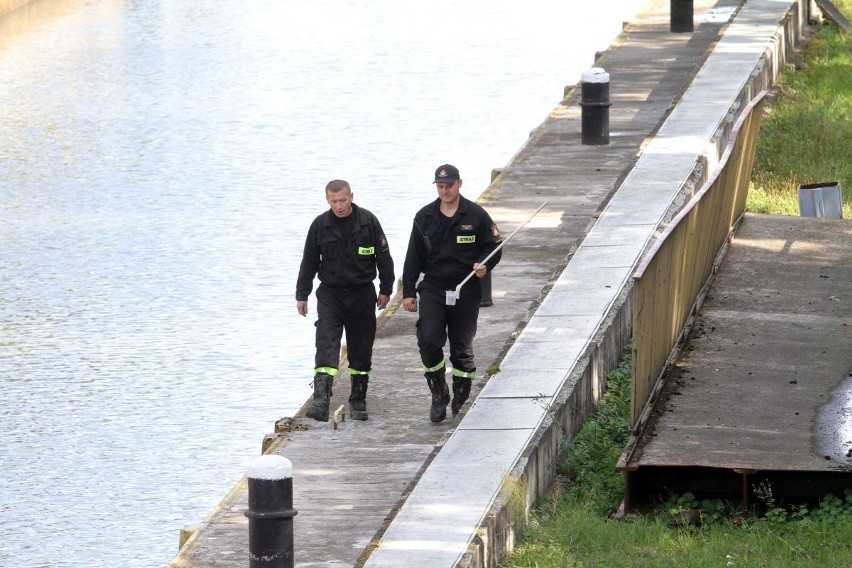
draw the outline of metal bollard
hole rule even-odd
[[[298,512],[292,508],[293,500],[292,465],[290,461],[278,455],[263,455],[251,462],[248,473],[248,509],[244,513],[249,520],[249,568],[294,568],[293,535],[293,518]]]
[[[693,0],[670,0],[670,32],[674,33],[685,32],[692,32],[694,28],[693,19],[694,15],[693,4]]]
[[[595,67],[583,72],[581,82],[581,100],[580,104],[582,108],[581,117],[582,145],[609,145],[609,116],[610,98],[609,94],[610,76],[603,68]]]

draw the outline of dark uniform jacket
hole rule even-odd
[[[354,227],[349,239],[345,241],[335,222],[334,214],[330,209],[316,217],[308,231],[296,286],[296,301],[306,301],[312,290],[314,277],[318,274],[321,282],[330,286],[344,288],[366,285],[373,282],[378,269],[379,281],[379,294],[391,296],[394,284],[394,266],[385,234],[377,218],[369,211],[359,207],[353,203],[351,215],[355,216]]]
[[[446,232],[442,233],[440,203],[440,198],[419,210],[416,214],[403,269],[403,298],[416,298],[416,285],[420,274],[424,273],[424,281],[446,290],[454,289],[473,269],[473,263],[479,263],[501,243],[499,231],[487,212],[477,204],[461,196],[459,207]],[[501,259],[502,250],[496,253],[486,264],[490,272]]]

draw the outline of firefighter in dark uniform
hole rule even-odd
[[[332,180],[326,187],[326,197],[331,209],[316,217],[308,231],[296,286],[296,301],[298,313],[307,317],[309,296],[312,290],[314,277],[318,275],[320,283],[316,291],[317,303],[316,344],[313,402],[306,415],[316,420],[328,421],[333,379],[338,373],[341,338],[345,327],[351,387],[349,400],[351,417],[357,420],[367,420],[366,397],[369,377],[372,370],[372,352],[376,329],[376,309],[384,309],[389,302],[395,279],[393,262],[386,237],[378,219],[369,211],[354,204],[351,188],[345,180]],[[377,297],[374,283],[378,270],[379,292]]]
[[[419,294],[419,315],[417,323],[417,342],[427,382],[432,394],[430,420],[437,423],[446,419],[446,406],[450,401],[443,347],[449,338],[449,358],[452,366],[453,384],[452,414],[456,416],[469,395],[476,369],[473,350],[473,340],[476,333],[481,294],[480,280],[498,264],[501,254],[500,250],[483,265],[483,260],[499,246],[501,239],[498,229],[488,214],[482,207],[460,195],[462,181],[456,167],[445,163],[436,170],[434,182],[439,198],[418,211],[415,217],[403,269],[403,308],[410,312],[417,312]],[[472,271],[479,277],[470,279],[459,292],[455,305],[447,305],[447,291],[453,291]]]

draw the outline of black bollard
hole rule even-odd
[[[294,568],[293,533],[293,518],[298,512],[292,508],[293,500],[292,465],[290,461],[278,455],[264,455],[252,461],[248,474],[248,509],[244,513],[249,520],[249,540],[250,568]]]
[[[694,28],[693,19],[693,0],[670,0],[670,31],[673,33],[688,32],[692,32]]]
[[[604,69],[596,67],[588,70],[582,74],[581,87],[581,117],[582,145],[609,145],[609,109],[610,105],[609,86],[609,75]]]
[[[488,271],[484,277],[480,279],[481,291],[480,307],[489,307],[493,305],[492,294],[492,282],[491,271]]]

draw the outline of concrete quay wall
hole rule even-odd
[[[587,349],[586,353],[550,408],[547,416],[526,447],[517,465],[507,478],[498,497],[484,516],[465,554],[455,565],[460,568],[494,568],[514,547],[517,528],[525,526],[533,507],[549,496],[555,482],[557,462],[565,438],[572,438],[579,432],[584,422],[595,410],[597,401],[606,389],[606,375],[617,367],[631,338],[631,308],[630,293],[625,292],[614,307],[607,320]]]
[[[565,382],[544,420],[530,440],[516,466],[506,480],[498,497],[483,517],[465,553],[455,566],[467,568],[492,568],[513,549],[515,526],[523,526],[532,506],[548,496],[557,475],[555,466],[562,440],[575,437],[586,418],[594,412],[596,402],[604,389],[606,374],[617,365],[631,337],[631,281],[627,280],[621,293],[612,305],[585,352]],[[705,150],[697,155],[691,171],[667,212],[661,226],[670,220],[702,185],[721,157],[739,113],[757,93],[773,86],[779,73],[790,61],[796,48],[800,45],[808,18],[808,3],[802,0],[791,2],[750,73],[744,79],[728,109],[715,124],[713,135],[706,143]],[[711,55],[690,88],[695,99],[712,95],[712,87],[706,90],[699,80],[704,73],[713,74],[711,67],[718,64]],[[566,98],[575,104],[578,97],[577,89],[566,89]],[[607,53],[603,53],[595,64],[607,69]],[[518,487],[524,491],[524,503],[518,506]],[[738,77],[722,77],[726,80],[736,81]],[[494,184],[502,182],[499,172]],[[724,53],[717,52],[717,58],[725,58]]]

